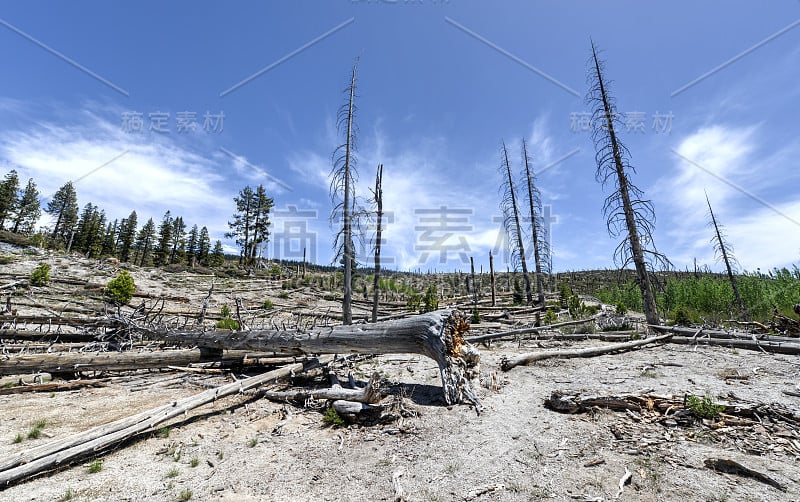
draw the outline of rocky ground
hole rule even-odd
[[[499,368],[501,357],[536,350],[585,347],[608,342],[584,341],[540,341],[528,339],[481,346],[481,378],[474,383],[485,409],[479,415],[470,405],[445,406],[440,397],[440,378],[434,361],[418,356],[393,355],[353,359],[334,366],[343,382],[349,373],[363,381],[376,370],[388,395],[382,403],[400,418],[372,425],[331,426],[323,420],[324,403],[310,402],[305,407],[244,395],[225,398],[85,462],[43,475],[0,491],[0,500],[165,500],[299,500],[442,500],[628,500],[751,501],[800,500],[800,426],[791,420],[762,418],[746,421],[697,420],[683,424],[654,413],[618,412],[596,408],[586,413],[564,414],[548,410],[543,404],[553,391],[608,395],[708,396],[715,402],[742,405],[761,403],[800,417],[800,398],[796,397],[800,368],[798,357],[716,347],[665,344],[620,354],[581,359],[548,360],[502,372]],[[116,376],[104,387],[52,393],[28,393],[0,396],[0,457],[185,397],[241,376],[154,371]],[[280,299],[280,282],[271,286],[255,281],[228,279],[216,281],[213,310],[236,295],[253,304],[271,297],[279,310],[294,305],[321,312],[336,305],[307,288]],[[133,273],[139,291],[185,298],[183,309],[199,309],[211,278],[136,268]],[[1,266],[0,283],[31,269],[41,260],[53,264],[53,278],[79,278],[104,284],[114,273],[91,262],[59,256],[28,255]],[[47,298],[69,293],[69,286],[56,282],[19,299],[18,311],[39,312],[55,308]],[[729,459],[778,482],[785,492],[751,476],[716,472],[705,465],[707,459]],[[324,385],[327,381],[318,370],[313,379],[295,383]],[[73,290],[72,304],[91,303],[90,292],[84,300]],[[620,480],[628,471],[631,476],[620,492]],[[41,424],[39,438],[27,436]]]

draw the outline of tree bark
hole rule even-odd
[[[463,334],[469,330],[469,322],[459,310],[441,310],[435,312],[401,319],[376,323],[352,325],[342,325],[302,331],[255,330],[247,332],[219,331],[156,331],[140,329],[152,337],[210,349],[251,350],[301,355],[349,353],[378,354],[411,353],[424,355],[434,360],[439,367],[445,401],[449,404],[471,402],[480,410],[480,405],[471,388],[470,378],[480,359],[476,349],[464,341]]]

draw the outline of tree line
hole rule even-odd
[[[103,209],[90,202],[80,208],[74,184],[70,181],[61,186],[47,203],[44,211],[52,217],[51,227],[35,228],[42,213],[39,192],[32,177],[21,190],[17,170],[10,170],[0,184],[0,229],[25,236],[39,235],[37,242],[50,248],[80,253],[89,258],[115,257],[121,261],[141,266],[165,266],[175,264],[214,267],[224,264],[225,256],[221,240],[216,240],[212,245],[208,227],[195,224],[189,227],[182,216],[176,216],[168,209],[158,224],[151,217],[140,227],[137,212],[133,210],[126,218],[110,220]],[[263,185],[254,188],[244,187],[234,199],[236,209],[225,237],[234,239],[241,251],[239,263],[246,265],[255,262],[261,245],[268,242],[269,213],[274,204],[273,199],[268,197]]]

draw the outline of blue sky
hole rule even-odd
[[[800,115],[800,1],[769,2],[576,2],[378,1],[214,2],[4,2],[0,8],[0,64],[5,70],[0,85],[0,172],[14,168],[37,181],[45,198],[68,180],[75,180],[80,204],[95,203],[116,219],[136,209],[141,222],[170,210],[191,224],[208,225],[213,238],[222,238],[233,209],[232,197],[242,186],[263,183],[276,202],[272,243],[263,254],[298,259],[303,245],[318,263],[331,263],[328,180],[331,154],[341,140],[334,123],[353,62],[358,56],[359,194],[367,198],[378,162],[384,164],[385,209],[390,213],[383,254],[390,269],[467,270],[464,255],[487,267],[489,249],[495,249],[497,267],[505,269],[507,260],[499,222],[499,146],[504,139],[518,170],[520,139],[528,140],[545,205],[550,207],[554,270],[613,267],[612,255],[617,242],[608,236],[601,210],[606,191],[595,181],[594,147],[580,120],[588,110],[584,100],[591,39],[602,49],[618,110],[631,121],[619,134],[632,153],[633,180],[653,200],[657,217],[655,243],[681,270],[695,259],[716,269],[705,207],[705,189],[744,270],[766,269],[798,262],[800,251],[800,214],[797,119]],[[179,130],[179,120],[193,121],[196,130]],[[129,118],[141,113],[141,131]],[[446,247],[425,254],[438,241]]]

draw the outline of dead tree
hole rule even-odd
[[[493,257],[492,251],[490,249],[489,254],[490,275],[491,289],[491,298],[492,296],[491,306],[496,306],[496,284],[494,268]]]
[[[532,295],[530,279],[527,267],[526,258],[515,189],[507,149],[503,141],[501,152],[501,164],[500,171],[504,180],[501,186],[503,193],[503,197],[501,203],[501,207],[504,217],[504,226],[512,253],[512,261],[517,261],[521,266],[525,287],[526,299],[528,304],[532,303]]]
[[[607,219],[607,228],[612,238],[625,235],[615,250],[614,259],[622,269],[633,262],[642,297],[644,314],[649,324],[659,324],[660,320],[647,264],[669,265],[667,258],[655,250],[652,233],[654,228],[655,216],[652,201],[644,199],[644,193],[629,180],[629,172],[636,172],[629,162],[630,152],[618,139],[615,127],[621,123],[615,104],[608,91],[604,75],[604,64],[598,60],[596,48],[593,43],[588,80],[591,86],[586,100],[594,107],[592,119],[592,134],[596,151],[596,180],[604,186],[610,181],[616,190],[605,199],[603,211]]]
[[[535,277],[537,293],[537,304],[541,306],[545,306],[544,283],[542,265],[543,260],[546,260],[549,255],[549,251],[544,233],[544,223],[542,217],[542,211],[541,194],[535,183],[535,176],[531,167],[532,162],[528,153],[524,137],[522,140],[522,148],[524,168],[524,172],[527,183],[527,195],[529,206],[531,225],[531,232],[535,264]]]
[[[355,182],[356,175],[355,166],[356,160],[354,156],[356,134],[354,120],[356,111],[355,102],[357,59],[353,66],[349,86],[346,91],[348,98],[338,112],[337,123],[340,132],[344,131],[344,142],[335,149],[333,156],[333,169],[331,173],[330,191],[332,200],[335,203],[331,218],[334,222],[341,216],[342,228],[337,232],[335,242],[336,256],[342,260],[344,276],[342,310],[344,324],[352,324],[352,269],[355,258],[352,225],[355,202]]]
[[[714,229],[714,236],[712,240],[715,252],[719,260],[721,258],[725,265],[728,277],[732,287],[736,303],[739,310],[739,314],[746,317],[746,312],[744,304],[740,295],[735,277],[733,271],[732,263],[735,263],[735,258],[732,254],[732,247],[726,240],[721,227],[723,226],[719,225],[713,212],[707,193],[706,198],[712,225]]]
[[[449,405],[466,401],[475,404],[479,409],[479,403],[471,389],[470,380],[479,361],[479,355],[476,349],[464,341],[463,334],[469,330],[469,323],[459,310],[441,310],[422,315],[376,323],[313,328],[307,331],[299,330],[252,330],[247,332],[190,330],[186,331],[155,330],[143,327],[135,328],[149,337],[195,346],[208,350],[248,350],[296,355],[354,353],[371,354],[387,354],[408,353],[424,355],[434,360],[439,366],[445,400]]]
[[[373,293],[372,322],[377,322],[379,302],[379,293],[381,265],[380,261],[382,230],[383,206],[382,177],[383,173],[383,164],[379,164],[377,169],[375,187],[373,194],[373,198],[376,208],[376,231],[374,247],[374,264]]]

